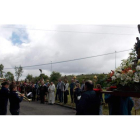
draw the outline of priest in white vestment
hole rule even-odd
[[[48,103],[50,104],[54,104],[55,102],[55,86],[52,81],[48,89],[49,94],[48,97]]]

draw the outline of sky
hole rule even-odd
[[[13,68],[16,66],[26,66],[44,64],[51,63],[68,60],[75,59],[103,54],[126,50],[133,48],[137,36],[139,36],[138,32],[137,25],[111,24],[106,25],[82,24],[62,24],[52,25],[46,24],[34,25],[4,24],[0,26],[0,64],[4,64],[4,73],[9,71],[15,74],[14,69],[5,69],[8,68]],[[44,74],[50,76],[51,70],[59,72],[63,75],[67,75],[72,74],[76,75],[79,74],[104,73],[109,73],[110,71],[115,69],[115,54],[103,56],[68,62],[55,64],[52,64],[52,70],[51,65],[47,65],[27,68],[23,68],[24,72],[20,79],[25,79],[28,73],[34,76],[39,76],[39,69],[42,69]],[[127,52],[117,53],[116,58],[116,66],[120,65],[122,59],[126,59],[128,56],[130,51],[125,51]]]

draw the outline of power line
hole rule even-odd
[[[55,64],[62,63],[75,61],[80,60],[91,58],[96,57],[108,55],[116,53],[119,53],[131,50],[133,49],[128,49],[130,50],[126,50],[115,52],[117,51],[110,53],[104,54],[93,56],[86,57],[82,58],[73,59],[69,60],[56,62],[52,63],[51,61],[51,63],[41,64],[37,65],[23,66],[23,68],[35,67],[40,66],[48,65],[52,64],[50,65]],[[13,68],[3,68],[6,69],[15,69]]]
[[[4,28],[12,28],[17,29],[28,30],[26,29],[31,30],[36,30],[41,31],[54,32],[58,32],[71,33],[80,33],[84,34],[82,33],[96,34],[100,34],[103,35],[101,34],[111,35],[109,34],[114,35],[135,35],[136,37],[136,34],[128,34],[114,33],[100,33],[92,32],[88,32],[74,31],[68,31],[56,30],[52,30],[38,29],[34,29],[24,28],[10,27],[1,27]],[[138,35],[138,34],[137,33],[137,35]]]
[[[136,27],[132,27],[124,26],[116,26],[104,25],[106,26],[102,25],[84,25],[87,26],[98,26],[105,27],[109,28],[107,27],[111,28],[109,27],[114,28],[114,27],[117,28],[115,27],[120,28],[133,28],[134,29],[135,28],[136,30]]]

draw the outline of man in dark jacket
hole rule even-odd
[[[10,93],[9,97],[10,105],[10,111],[12,115],[19,115],[20,103],[23,99],[24,94],[21,94],[21,97],[18,96],[17,90],[17,86],[15,85],[13,85],[12,90]]]
[[[100,99],[97,94],[93,91],[93,86],[94,88],[92,81],[89,80],[85,82],[85,91],[86,92],[82,93],[81,98],[77,107],[77,115],[99,115]]]
[[[2,87],[0,91],[0,115],[6,115],[7,113],[7,106],[8,102],[9,92],[8,87],[9,89],[9,83],[8,82],[4,82],[3,84],[2,82]]]
[[[44,104],[45,102],[45,96],[47,93],[47,88],[43,81],[42,80],[41,85],[39,88],[40,98],[40,103]]]
[[[75,85],[74,80],[74,79],[72,79],[70,86],[70,91],[71,99],[71,103],[73,103],[74,98],[73,100],[74,97],[73,96],[74,92],[73,94]]]

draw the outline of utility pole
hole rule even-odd
[[[51,62],[51,73],[52,71],[52,60]]]

